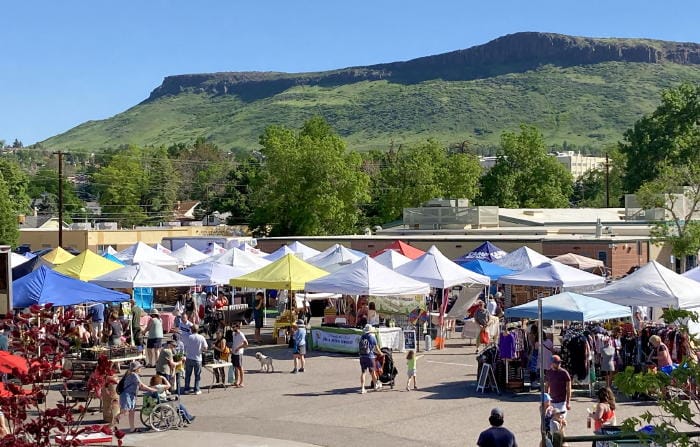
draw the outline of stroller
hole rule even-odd
[[[390,348],[382,348],[381,351],[384,357],[383,367],[381,372],[378,377],[380,382],[383,384],[388,384],[393,389],[395,385],[395,379],[398,374],[398,371],[394,364],[393,359],[392,352]]]

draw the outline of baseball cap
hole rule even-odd
[[[372,331],[373,331],[373,326],[370,324],[366,324],[364,327],[363,332],[368,333]]]
[[[560,356],[555,354],[556,355],[552,355],[552,362],[555,363],[561,363],[562,361]]]
[[[494,416],[496,417],[503,418],[504,416],[503,410],[500,408],[496,407],[491,410],[491,414],[490,414],[493,418]]]
[[[136,371],[142,368],[143,366],[144,365],[137,361],[132,361],[129,366],[129,370],[132,371]]]

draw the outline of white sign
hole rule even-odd
[[[333,332],[322,329],[313,329],[312,331],[313,345],[315,349],[326,351],[348,353],[359,353],[359,341],[361,334],[357,333],[351,333]]]

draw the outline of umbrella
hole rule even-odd
[[[18,356],[10,353],[6,351],[0,351],[0,373],[8,374],[12,373],[14,369],[18,370],[20,373],[25,374],[28,372],[28,367],[27,360],[23,357]]]

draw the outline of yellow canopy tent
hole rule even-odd
[[[53,265],[59,265],[64,263],[76,257],[59,246],[42,256],[41,259],[47,263]]]
[[[287,254],[278,260],[266,266],[245,275],[230,280],[230,285],[241,287],[295,290],[303,290],[307,281],[308,282],[327,275],[326,271],[316,267],[298,258],[293,254]]]
[[[57,272],[84,281],[88,281],[97,277],[118,269],[125,266],[100,256],[90,250],[85,251],[53,269]]]

